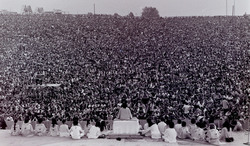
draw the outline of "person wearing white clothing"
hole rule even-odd
[[[89,131],[92,125],[92,122],[89,120],[87,120],[87,124],[85,125],[84,130],[85,133],[89,133]]]
[[[186,126],[186,122],[184,121],[182,121],[182,127],[179,129],[178,134],[178,138],[183,139],[191,138],[190,137],[190,133],[188,127]]]
[[[161,138],[161,134],[159,130],[158,125],[152,122],[151,119],[148,119],[147,122],[149,127],[147,129],[139,131],[143,134],[147,134],[146,133],[150,132],[150,134],[151,138],[156,139],[157,139]]]
[[[21,131],[20,130],[19,124],[18,126],[17,121],[19,120],[15,119],[14,121],[14,125],[12,125],[11,130],[11,135],[14,136],[20,135]]]
[[[194,135],[196,128],[197,130],[196,120],[195,119],[191,119],[191,124],[188,126],[191,137],[191,139]]]
[[[90,129],[88,134],[87,135],[88,138],[96,139],[101,135],[100,128],[93,125],[92,125]]]
[[[89,130],[89,133],[87,133],[87,137],[90,138],[97,139],[101,134],[100,128],[97,126],[100,126],[100,122],[99,121],[95,122],[93,121],[91,124],[91,126]]]
[[[41,117],[40,119],[39,117],[38,122],[35,126],[35,134],[39,136],[42,136],[46,134],[46,128],[44,124],[42,123],[43,121]]]
[[[73,120],[73,125],[70,130],[70,134],[73,140],[74,139],[81,139],[84,135],[84,130],[82,130],[82,128],[78,125],[78,121],[76,119],[74,122]]]
[[[177,121],[177,125],[176,123],[174,127],[177,133],[178,136],[179,129],[183,126],[181,124],[182,122],[179,118]]]
[[[207,133],[206,137],[206,141],[212,144],[214,144],[219,145],[220,143],[219,139],[220,137],[219,131],[216,129],[215,130],[215,125],[214,124],[210,124],[210,128]]]
[[[158,123],[158,127],[160,132],[163,133],[166,129],[166,125],[167,125],[164,121],[164,117],[163,119],[162,117],[161,122]]]
[[[59,128],[57,124],[57,120],[54,118],[53,117],[52,121],[49,132],[50,137],[51,136],[58,136],[59,134]]]
[[[143,129],[148,129],[149,128],[148,123],[145,123],[143,127]],[[145,136],[150,136],[151,135],[150,132],[145,133]]]
[[[163,131],[163,136],[162,137],[165,142],[172,143],[176,143],[177,141],[176,142],[177,133],[175,129],[174,128],[174,124],[171,120],[169,123],[169,128],[166,129],[164,133]]]
[[[69,129],[67,124],[65,124],[66,120],[64,118],[62,121],[62,125],[60,125],[59,130],[59,136],[62,137],[69,137],[70,136]]]
[[[117,119],[124,120],[131,120],[132,119],[132,115],[130,110],[127,106],[127,104],[128,103],[124,102],[119,110],[119,112],[117,118]]]
[[[31,126],[29,117],[26,117],[24,121],[24,125],[23,123],[21,130],[21,134],[24,136],[29,137],[33,136],[33,132],[34,132],[32,125]]]
[[[203,128],[207,127],[206,126],[204,122],[198,122],[197,124],[196,122],[197,128],[193,131],[193,135],[191,132],[191,139],[196,140],[198,140],[203,141],[205,138],[205,132]]]

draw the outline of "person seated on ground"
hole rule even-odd
[[[102,133],[104,131],[107,130],[106,124],[104,120],[101,120],[100,123],[100,129]]]
[[[59,136],[62,137],[69,137],[70,136],[69,129],[68,125],[64,123],[67,121],[64,119],[62,121],[62,125],[60,125],[59,130]]]
[[[132,119],[132,115],[130,110],[127,106],[127,103],[125,102],[123,102],[120,109],[119,108],[119,112],[117,118],[117,119],[122,120],[131,120]]]
[[[11,130],[11,135],[14,136],[20,135],[21,131],[20,132],[20,127],[17,123],[18,121],[16,118],[14,121],[14,125],[12,125]]]
[[[223,115],[223,113],[220,117],[220,123],[219,121],[220,124],[218,128],[221,129],[222,129],[223,126],[222,126],[225,121],[228,120],[228,117]]]
[[[12,116],[10,116],[6,118],[6,121],[13,121],[13,120]]]
[[[165,132],[167,124],[163,121],[166,120],[162,117],[161,116],[161,120],[158,124],[159,131],[160,131],[162,135],[164,131]]]
[[[88,119],[86,124],[84,128],[84,132],[87,133],[89,133],[89,131],[92,125],[91,122],[92,124],[91,120]]]
[[[26,118],[25,116],[24,124],[22,124],[21,133],[22,135],[28,137],[33,136],[33,132],[34,132],[32,125],[30,124],[30,120],[28,116]]]
[[[223,124],[223,128],[221,130],[220,140],[228,142],[233,142],[234,141],[233,137],[230,137],[230,132],[229,134],[230,128],[230,123],[227,121],[226,120]]]
[[[74,139],[81,139],[84,135],[84,129],[83,131],[80,125],[79,127],[78,120],[74,120],[73,123],[73,125],[70,129],[70,134],[73,140]]]
[[[142,134],[151,133],[148,135],[152,137],[150,138],[157,139],[161,138],[161,134],[157,125],[157,124],[154,123],[151,119],[147,119],[148,127],[148,128],[144,130],[140,130],[140,131]]]
[[[216,124],[213,116],[211,116],[208,120],[209,125],[210,124],[214,124],[215,125],[215,129],[218,129],[219,131],[219,124],[217,122]]]
[[[0,129],[6,129],[7,125],[4,119],[4,117],[0,117]]]
[[[207,131],[205,138],[206,141],[212,144],[220,144],[219,137],[220,139],[220,136],[219,131],[214,127],[216,127],[215,124],[211,124],[210,123],[209,128]]]
[[[91,125],[88,134],[87,132],[87,136],[88,138],[97,139],[101,134],[100,126],[101,126],[99,121],[96,121],[92,120],[90,125]]]
[[[176,142],[177,133],[175,129],[174,128],[174,123],[171,121],[169,121],[168,124],[169,124],[169,128],[168,128],[163,132],[163,136],[162,137],[165,142],[172,143],[176,143],[177,141]]]
[[[234,127],[233,126],[233,131],[243,131],[243,127],[240,121],[238,120],[234,120],[233,119],[232,124]]]
[[[198,122],[196,123],[197,127],[193,132],[193,135],[191,132],[191,139],[194,140],[199,140],[203,141],[205,138],[205,133],[204,129],[206,126],[207,125],[203,122]]]
[[[59,127],[57,123],[57,120],[54,118],[52,118],[52,122],[50,127],[49,134],[51,136],[58,136],[59,132]]]
[[[46,130],[47,130],[45,126],[42,122],[43,122],[43,119],[41,118],[39,118],[36,125],[35,126],[35,134],[39,136],[42,136],[46,134]]]
[[[196,121],[193,117],[191,120],[191,124],[188,126],[191,138],[192,136],[193,138],[194,133],[197,128]]]
[[[148,122],[147,122],[143,125],[143,129],[148,129],[149,127]],[[144,134],[146,135],[144,136],[148,136],[147,137],[152,135],[149,133],[151,132],[148,132]],[[141,128],[142,128],[142,127],[141,126]]]
[[[186,122],[184,121],[183,120],[181,126],[182,126],[179,130],[179,132],[177,132],[178,136],[177,134],[178,138],[183,139],[191,138],[190,137],[190,133],[188,127],[186,126]]]
[[[181,126],[182,121],[179,119],[178,118],[177,122],[174,127],[177,133],[178,136],[179,129],[183,126]]]

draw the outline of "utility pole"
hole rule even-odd
[[[236,14],[236,9],[235,4],[235,0],[234,1],[234,17]]]
[[[227,17],[228,7],[228,0],[226,0],[226,15]]]
[[[94,16],[95,14],[95,3],[94,5]]]
[[[235,16],[235,0],[234,1],[234,3],[232,7],[232,16]]]

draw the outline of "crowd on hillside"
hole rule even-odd
[[[162,18],[150,20],[138,17],[118,17],[102,15],[89,17],[81,15],[53,15],[49,16],[33,15],[0,15],[0,106],[0,113],[4,118],[9,117],[21,118],[28,115],[33,120],[42,115],[46,120],[55,117],[61,119],[65,118],[69,120],[76,115],[82,120],[97,117],[105,120],[114,119],[118,112],[122,100],[126,100],[133,116],[143,119],[150,117],[164,117],[172,119],[198,117],[196,116],[212,117],[219,119],[225,115],[235,119],[245,119],[245,105],[249,96],[248,88],[249,84],[249,47],[247,35],[249,20],[241,16],[229,17],[184,17]],[[49,84],[59,84],[60,86],[49,86]]]

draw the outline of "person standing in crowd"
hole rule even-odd
[[[189,114],[191,107],[185,100],[184,103],[183,107],[184,113],[184,115],[187,119],[189,116]]]
[[[39,118],[36,125],[35,126],[35,135],[42,136],[46,134],[46,130],[47,130],[45,126],[42,122],[43,122],[43,119],[41,118]]]
[[[224,112],[225,115],[229,110],[229,103],[227,99],[225,97],[222,101],[222,108]]]
[[[171,121],[167,122],[169,123],[169,128],[168,128],[163,132],[163,136],[162,137],[165,142],[172,143],[176,143],[177,141],[176,142],[177,133],[175,129],[174,128],[174,123]]]
[[[25,116],[24,124],[22,126],[21,130],[21,134],[26,137],[30,137],[33,136],[33,132],[34,132],[32,125],[30,124],[30,120],[28,116],[26,118]]]
[[[120,109],[119,108],[119,112],[117,118],[117,119],[122,120],[131,120],[132,119],[132,115],[130,110],[127,106],[127,103],[125,102],[123,102]]]
[[[74,139],[81,139],[85,134],[83,129],[82,131],[81,125],[80,127],[78,121],[76,118],[73,122],[73,125],[70,129],[70,134],[73,140]]]
[[[53,123],[51,123],[49,135],[52,136],[58,136],[59,132],[59,127],[57,123],[57,120],[54,118],[53,117],[51,122]]]
[[[17,123],[18,121],[16,118],[14,121],[14,125],[12,125],[11,130],[11,135],[14,136],[20,135],[21,131],[20,132],[20,127]]]
[[[204,104],[204,100],[203,97],[200,101],[199,99],[196,105],[199,107],[197,108],[203,108],[205,103]]]
[[[69,137],[70,135],[69,128],[67,124],[65,124],[66,120],[64,118],[62,121],[62,125],[60,125],[59,130],[59,136],[62,137]]]
[[[140,130],[141,133],[144,134],[148,133],[149,131],[151,138],[156,139],[157,139],[161,138],[161,134],[159,130],[158,125],[154,123],[151,119],[147,119],[148,127],[148,128],[144,130]]]

